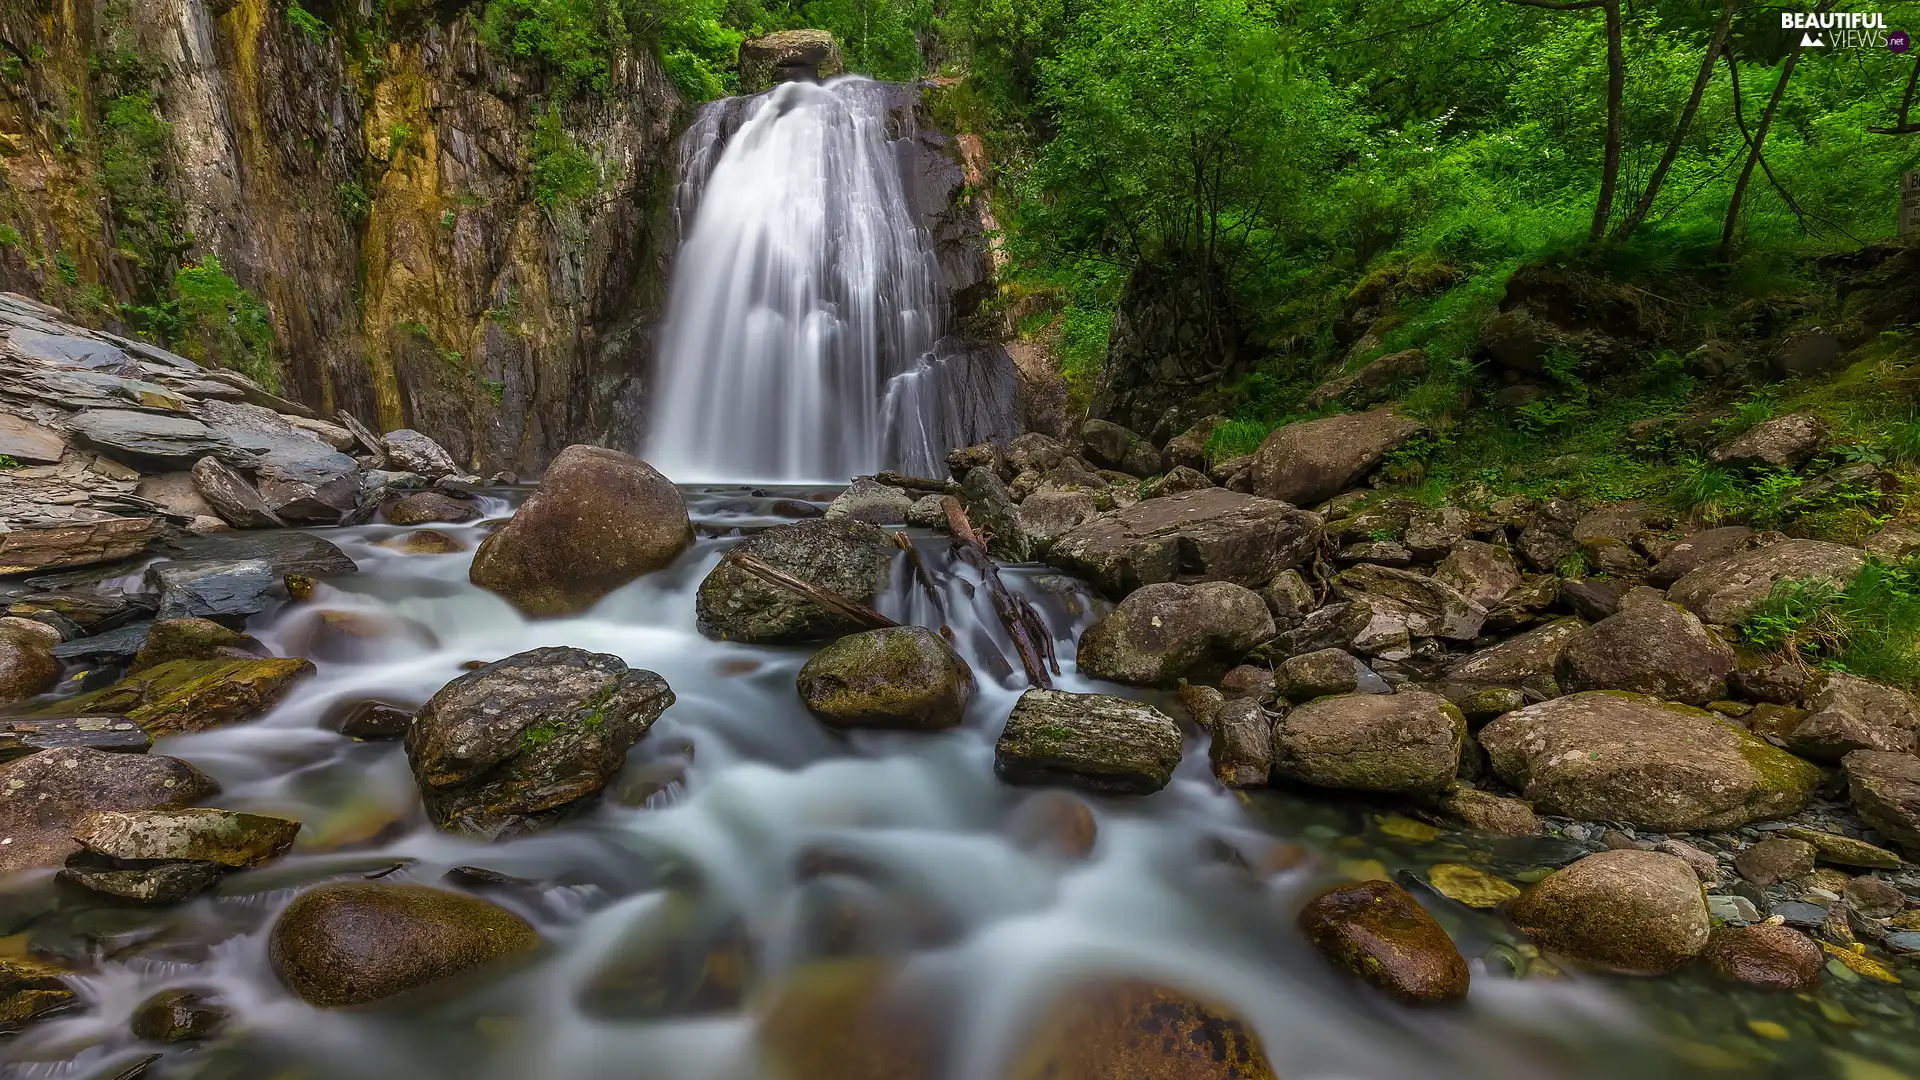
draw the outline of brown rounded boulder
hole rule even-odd
[[[580,614],[611,592],[641,576],[666,567],[693,542],[693,532],[683,498],[669,479],[635,457],[603,448],[579,445],[566,447],[552,463],[537,492],[522,505],[507,524],[485,540],[477,551],[468,577],[474,584],[503,596],[529,616],[546,617]]]
[[[1674,855],[1631,849],[1599,851],[1547,876],[1512,903],[1510,913],[1515,923],[1542,947],[1604,969],[1632,973],[1664,973],[1682,966],[1705,948],[1710,930],[1709,914],[1699,879],[1689,864]]]
[[[1311,943],[1333,963],[1375,985],[1401,1001],[1411,1004],[1440,1004],[1465,998],[1471,977],[1465,961],[1445,931],[1404,888],[1392,882],[1375,880],[1332,888],[1309,901],[1299,916],[1299,925]]]
[[[1715,974],[1725,979],[1768,990],[1809,990],[1819,985],[1825,957],[1818,945],[1804,934],[1784,926],[1757,924],[1740,927],[1724,927],[1713,931],[1703,955],[1704,960]]]
[[[939,634],[918,626],[881,628],[845,637],[816,653],[799,671],[796,688],[808,709],[825,724],[837,728],[884,728],[914,730],[941,730],[959,725],[975,686],[970,667]]]

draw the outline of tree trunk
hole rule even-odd
[[[1785,58],[1779,78],[1752,138],[1748,154],[1734,189],[1725,221],[1719,252],[1722,262],[1731,259],[1746,191],[1755,169],[1761,160],[1765,141],[1771,122],[1782,99],[1801,52],[1801,46],[1796,42]],[[1734,60],[1729,56],[1730,65]]]
[[[1633,233],[1651,211],[1664,180],[1675,161],[1699,109],[1721,52],[1728,36],[1733,15],[1741,0],[1725,0],[1720,17],[1711,36],[1689,100],[1685,107],[1667,147],[1636,204],[1619,225],[1614,236],[1616,241],[1624,241]]]
[[[1604,236],[1609,219],[1620,167],[1624,84],[1625,79],[1620,0],[1607,0],[1604,6],[1608,44],[1608,121],[1602,180],[1589,239],[1596,242]]]

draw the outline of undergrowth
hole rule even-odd
[[[1920,688],[1920,558],[1893,564],[1871,559],[1844,589],[1813,580],[1780,582],[1739,628],[1741,642],[1750,647],[1779,654],[1807,664],[1845,672],[1910,689]]]

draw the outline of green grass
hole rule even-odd
[[[1846,672],[1909,689],[1920,689],[1920,558],[1895,565],[1872,559],[1843,590],[1820,582],[1781,581],[1739,628],[1741,641],[1750,647],[1791,657],[1806,663]]]

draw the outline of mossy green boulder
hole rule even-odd
[[[1390,695],[1358,693],[1322,697],[1295,708],[1275,725],[1273,740],[1273,773],[1279,777],[1323,788],[1396,794],[1438,794],[1455,777],[1467,729],[1465,718],[1457,708],[1438,695],[1409,689]]]
[[[995,746],[995,771],[1002,780],[1015,784],[1066,784],[1098,792],[1117,794],[1149,794],[1166,786],[1181,758],[1182,738],[1177,723],[1150,705],[1112,696],[1031,688],[1019,698]]]
[[[835,638],[866,628],[849,617],[742,567],[742,557],[750,557],[846,600],[871,605],[887,585],[890,567],[897,551],[885,530],[850,518],[808,520],[762,530],[728,552],[701,583],[695,600],[699,631],[711,638],[752,643],[786,644]]]
[[[65,971],[23,958],[0,958],[0,1033],[12,1032],[30,1022],[74,1004],[77,998],[76,992],[64,981]]]
[[[209,619],[194,617],[159,620],[149,629],[146,639],[129,668],[131,673],[138,673],[175,660],[253,659],[265,651],[256,640]]]
[[[155,736],[196,733],[251,719],[272,709],[298,680],[316,670],[308,660],[296,658],[173,660],[143,670],[99,691],[61,701],[41,716],[122,715]]]
[[[1470,972],[1462,955],[1441,926],[1403,887],[1390,881],[1373,880],[1328,889],[1308,902],[1299,916],[1299,925],[1311,944],[1337,966],[1356,975],[1408,1004],[1429,1005],[1461,1000],[1469,992]]]
[[[883,628],[847,636],[819,651],[803,666],[796,679],[799,695],[810,711],[824,723],[835,728],[884,728],[937,731],[959,725],[975,686],[970,668],[952,647],[935,632],[918,626]]]
[[[324,1008],[366,1003],[419,987],[538,946],[539,933],[522,917],[484,899],[420,885],[354,881],[322,885],[296,898],[279,916],[271,931],[268,954],[276,974],[289,989],[310,1004]]]

